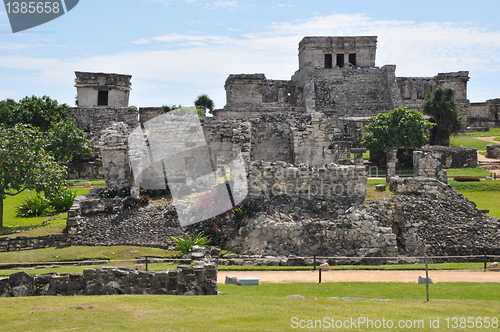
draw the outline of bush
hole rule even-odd
[[[17,209],[17,216],[22,217],[28,218],[33,217],[37,217],[49,214],[52,210],[52,207],[48,199],[41,195],[36,195],[38,196],[32,197],[28,196],[25,200]]]
[[[77,193],[68,189],[66,189],[52,196],[54,196],[55,197],[51,197],[49,201],[50,205],[54,208],[55,212],[59,213],[68,211],[71,207],[77,195]]]
[[[453,180],[460,182],[473,182],[471,181],[479,182],[480,180],[480,178],[479,177],[465,176],[457,176],[453,178],[455,179]]]
[[[170,239],[175,243],[179,250],[183,254],[185,254],[191,251],[192,247],[192,246],[196,245],[205,246],[209,244],[210,244],[211,240],[209,237],[205,237],[202,232],[200,232],[193,238],[189,235],[182,236],[177,238],[171,236]]]

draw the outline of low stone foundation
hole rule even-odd
[[[425,194],[436,194],[440,192],[440,190],[447,187],[447,185],[436,179],[428,178],[409,178],[391,177],[390,179],[389,186],[390,190],[398,194],[410,194],[414,193]]]
[[[32,276],[23,271],[0,279],[0,297],[39,296],[102,295],[139,294],[174,295],[217,295],[218,291],[217,284],[217,266],[213,262],[197,266],[180,266],[176,269],[172,269],[156,272],[137,272],[133,269],[121,267],[105,267],[98,269],[86,269],[81,273],[57,274],[56,273]]]
[[[486,156],[487,158],[500,159],[500,145],[487,145],[487,154]]]
[[[423,146],[420,150],[427,152],[437,152],[441,153],[440,162],[443,168],[447,169],[448,168],[476,167],[478,163],[477,154],[477,150],[473,148],[461,146]]]
[[[18,251],[25,250],[41,249],[46,248],[52,247],[63,246],[67,244],[68,237],[67,234],[54,234],[52,235],[43,236],[37,237],[22,237],[9,238],[11,237],[0,238],[0,252]]]

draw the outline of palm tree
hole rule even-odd
[[[424,113],[431,116],[435,120],[436,126],[432,134],[431,144],[436,145],[442,145],[449,146],[449,136],[457,134],[465,127],[464,119],[458,114],[456,102],[454,98],[455,92],[452,88],[438,88],[428,95],[424,103]]]
[[[205,94],[201,94],[203,95],[198,96],[194,103],[196,108],[201,109],[202,109],[204,113],[205,113],[207,109],[209,110],[209,114],[212,114],[212,112],[214,108],[214,104],[212,100]]]

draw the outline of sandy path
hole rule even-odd
[[[365,270],[361,271],[346,270],[336,271],[322,271],[322,282],[417,282],[419,276],[425,276],[425,271],[369,271]],[[308,282],[318,282],[318,271],[219,271],[218,276],[218,283],[225,283],[225,276],[231,276],[239,278],[252,276],[259,277],[260,282],[269,283]],[[500,272],[494,271],[489,271],[485,272],[476,270],[462,270],[458,271],[429,271],[429,277],[435,282],[500,282]]]

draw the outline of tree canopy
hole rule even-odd
[[[435,125],[423,118],[423,114],[415,110],[409,110],[405,107],[399,107],[388,113],[381,113],[371,118],[370,122],[365,128],[366,131],[361,140],[361,145],[371,149],[385,150],[392,147],[400,148],[406,150],[421,148],[429,140],[429,130]]]
[[[67,117],[68,106],[65,104],[60,104],[56,101],[46,96],[40,97],[33,96],[29,97],[28,96],[17,102],[11,99],[0,101],[0,124],[4,124],[7,128],[22,124],[26,125],[30,125],[40,130],[40,135],[44,136],[47,140],[46,150],[53,153],[58,161],[65,162],[90,152],[89,142],[82,130],[79,129],[72,118]]]
[[[7,195],[14,196],[27,189],[45,192],[48,196],[53,195],[61,188],[65,186],[66,174],[66,168],[60,165],[51,154],[46,150],[47,140],[42,134],[39,129],[29,125],[17,125],[13,127],[7,127],[4,125],[0,125],[0,227],[3,227],[3,201]]]
[[[208,108],[210,114],[211,114],[214,108],[214,104],[212,100],[205,94],[201,94],[203,95],[198,96],[194,103],[196,108],[202,109],[204,112],[204,114]]]
[[[457,108],[457,104],[454,98],[455,92],[452,88],[437,88],[431,94],[430,92],[424,102],[424,113],[431,116],[434,120],[436,124],[431,140],[431,144],[449,146],[449,137],[458,133],[465,127],[465,121],[459,114]]]

